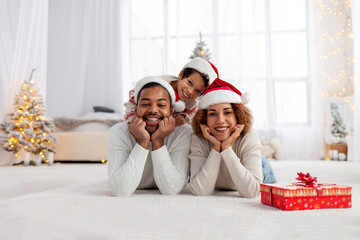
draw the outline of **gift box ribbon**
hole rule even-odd
[[[292,184],[299,186],[312,187],[317,187],[318,185],[317,181],[317,177],[313,177],[308,173],[305,174],[301,172],[296,174],[299,176],[295,179],[300,181]]]
[[[327,186],[336,185],[334,184],[326,184],[318,183],[317,181],[317,177],[314,177],[312,176],[308,173],[305,174],[301,172],[296,174],[298,175],[298,177],[294,179],[299,180],[299,182],[292,183],[292,184],[297,186],[314,187]]]

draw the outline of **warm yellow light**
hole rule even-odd
[[[32,138],[31,141],[33,144],[35,142],[34,138]]]

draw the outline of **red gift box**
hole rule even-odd
[[[315,186],[310,187],[305,184],[293,183],[295,184],[261,184],[260,190],[261,192],[261,203],[272,206],[284,210],[304,210],[313,209],[336,208],[351,208],[351,187],[347,186],[341,186],[333,184],[319,184],[315,183]]]

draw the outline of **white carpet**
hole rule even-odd
[[[0,167],[0,239],[131,239],[359,239],[360,233],[360,163],[313,161],[285,161],[271,163],[279,182],[295,182],[296,172],[309,172],[321,182],[353,186],[352,209],[329,209],[294,211],[284,211],[261,204],[259,199],[245,199],[237,197],[235,192],[217,192],[214,196],[200,197],[193,196],[187,187],[178,196],[163,196],[156,190],[136,191],[134,195],[128,198],[113,197],[106,183],[107,166],[100,164],[58,164],[51,167],[44,166],[38,167]]]

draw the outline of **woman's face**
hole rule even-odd
[[[205,83],[202,76],[201,76],[199,72],[194,71],[190,76],[181,79],[182,73],[180,73],[179,77],[180,79],[177,88],[177,92],[179,96],[179,99],[185,102],[187,102],[193,100],[197,98],[204,92],[206,88]]]
[[[207,110],[207,124],[210,129],[210,133],[220,141],[223,141],[229,138],[229,137],[232,133],[235,125],[237,124],[237,120],[233,109],[231,104],[229,103],[222,103],[218,104],[210,105]]]

